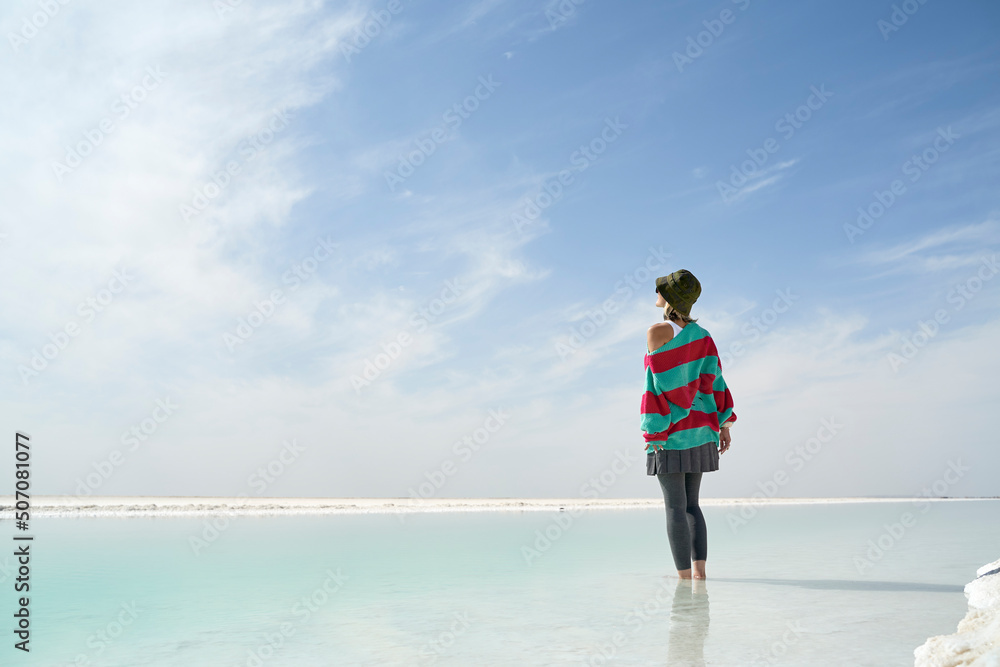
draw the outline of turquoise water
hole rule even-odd
[[[32,570],[32,635],[30,656],[4,646],[2,665],[212,666],[263,665],[603,665],[913,665],[912,650],[931,635],[952,633],[967,609],[962,587],[975,576],[976,568],[1000,556],[1000,501],[936,502],[924,513],[910,503],[833,504],[765,507],[734,531],[730,507],[705,507],[709,530],[708,581],[692,584],[664,576],[673,573],[662,510],[602,510],[577,513],[520,512],[236,518],[195,556],[188,538],[203,535],[205,518],[35,519]],[[11,560],[0,558],[0,606],[13,611]],[[858,560],[881,538],[885,550],[863,565]],[[11,522],[3,520],[4,539],[10,540]],[[901,526],[904,511],[915,518]]]

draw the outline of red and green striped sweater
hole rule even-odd
[[[645,390],[641,404],[641,425],[649,452],[659,449],[681,450],[696,447],[709,442],[719,446],[720,426],[727,426],[736,421],[731,393],[724,380],[716,346],[708,331],[694,322],[689,322],[666,344],[645,355]]]

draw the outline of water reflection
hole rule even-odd
[[[931,583],[879,581],[835,580],[802,580],[759,578],[723,578],[713,577],[713,581],[719,581],[739,583],[755,583],[775,585],[783,585],[822,590],[875,591],[904,592],[952,593],[964,591],[964,585],[935,584]]]
[[[709,601],[706,580],[689,580],[679,579],[675,588],[670,617],[667,664],[671,666],[700,667],[705,666],[704,647],[709,627]]]

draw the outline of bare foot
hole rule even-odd
[[[706,560],[697,560],[693,562],[694,566],[694,571],[693,578],[698,579],[706,579]]]
[[[691,568],[683,570],[678,570],[678,577],[681,579],[692,579],[692,572]]]

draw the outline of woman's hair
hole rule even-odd
[[[688,323],[697,321],[697,319],[690,318],[689,316],[685,316],[675,309],[668,303],[664,306],[663,317],[664,321],[669,320],[673,320],[676,322],[681,322]]]

